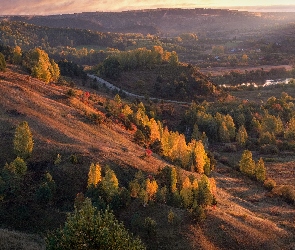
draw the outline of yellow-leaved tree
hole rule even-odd
[[[156,181],[157,180],[150,180],[150,178],[147,178],[145,183],[146,187],[146,192],[148,196],[148,200],[153,200],[158,189],[158,185]]]
[[[55,60],[50,59],[48,55],[45,51],[38,48],[36,48],[31,50],[24,55],[23,66],[25,66],[30,72],[32,76],[37,78],[47,83],[51,81],[57,81],[60,75],[60,71],[58,65],[53,61]]]
[[[92,186],[95,187],[100,182],[102,178],[101,177],[101,168],[99,164],[97,162],[96,164],[92,163],[91,163],[88,175],[88,181],[87,186],[88,188]]]

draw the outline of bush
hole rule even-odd
[[[268,178],[264,181],[264,185],[268,190],[272,190],[276,185],[276,184],[275,180],[271,179],[272,178]]]
[[[72,89],[69,89],[66,94],[68,97],[75,97],[76,95],[76,91]]]
[[[295,204],[295,188],[293,186],[289,185],[280,185],[282,186],[277,186],[273,189],[273,193],[280,196],[287,202],[291,204]]]

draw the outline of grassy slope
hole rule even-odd
[[[158,168],[167,164],[156,157],[142,158],[144,149],[131,142],[132,133],[126,131],[114,123],[98,126],[87,123],[81,109],[74,108],[65,94],[69,87],[46,84],[34,79],[27,81],[25,73],[17,73],[15,69],[0,74],[0,122],[1,136],[0,149],[12,148],[11,141],[15,127],[19,122],[24,120],[28,121],[34,137],[35,145],[32,161],[54,160],[57,153],[64,155],[76,153],[82,156],[85,162],[77,167],[83,168],[81,171],[86,177],[90,161],[98,161],[103,164],[108,163],[115,164],[120,181],[124,179],[124,173],[138,169],[149,172],[155,172]],[[208,218],[202,225],[192,224],[188,219],[188,214],[182,210],[172,208],[177,215],[179,220],[177,225],[172,230],[167,221],[167,214],[171,208],[165,205],[155,205],[144,208],[135,203],[119,216],[132,231],[131,218],[136,212],[143,218],[149,216],[156,220],[158,224],[158,232],[156,237],[151,240],[142,235],[145,242],[149,243],[152,249],[289,249],[295,241],[294,208],[276,199],[269,196],[264,188],[249,180],[243,180],[241,176],[230,169],[218,164],[217,171],[214,175],[217,181],[217,199],[219,203],[216,209],[210,208],[208,212]],[[13,155],[8,154],[6,150],[1,150],[1,165],[4,161],[13,159]],[[16,244],[16,240],[12,240],[12,244]],[[33,239],[31,244],[35,244]]]

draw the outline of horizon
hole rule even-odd
[[[53,15],[70,14],[88,12],[118,12],[142,10],[171,9],[195,9],[199,8],[208,9],[224,9],[254,12],[295,12],[295,3],[291,0],[282,0],[279,2],[276,0],[248,0],[247,2],[241,1],[237,2],[232,0],[209,0],[211,1],[201,0],[196,4],[190,0],[177,0],[171,1],[165,0],[159,3],[154,0],[141,1],[139,0],[124,0],[118,4],[115,0],[99,0],[95,3],[91,0],[62,0],[57,3],[53,0],[16,0],[3,3],[0,13],[1,16],[20,15]]]

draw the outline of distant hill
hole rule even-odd
[[[295,21],[294,13],[264,13],[240,11],[222,9],[167,9],[141,10],[117,12],[93,12],[57,15],[43,16],[10,16],[2,17],[2,20],[22,21],[33,24],[38,25],[59,28],[71,28],[86,29],[103,32],[135,32],[145,34],[158,34],[162,36],[177,36],[183,33],[190,32],[209,37],[214,36],[214,33],[224,33],[224,35],[234,35],[238,36],[245,32],[254,32],[263,29],[270,29],[274,24],[282,24]]]

